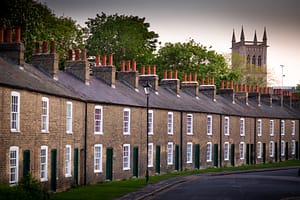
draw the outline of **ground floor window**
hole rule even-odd
[[[18,163],[19,157],[19,147],[15,146],[11,146],[13,147],[10,147],[9,156],[9,182],[10,184],[14,184],[18,183],[19,161]]]
[[[168,142],[167,147],[167,163],[168,165],[172,165],[173,163],[173,143],[172,142]]]

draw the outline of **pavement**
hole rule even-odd
[[[117,200],[141,200],[149,198],[155,194],[171,188],[176,186],[182,183],[203,177],[210,176],[220,176],[234,174],[248,173],[255,172],[259,172],[272,171],[290,169],[299,169],[299,171],[298,175],[300,176],[300,167],[298,166],[287,166],[289,167],[284,167],[264,168],[260,169],[242,170],[232,171],[214,172],[202,173],[190,175],[177,176],[177,177],[166,179],[154,184],[149,184],[147,185],[143,188],[127,194],[121,197],[116,199]],[[297,199],[285,199],[288,200],[300,200],[300,198],[295,198]]]

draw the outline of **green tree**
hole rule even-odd
[[[75,48],[84,46],[83,40],[82,38],[83,32],[80,26],[75,24],[77,23],[70,18],[64,17],[56,17],[49,8],[45,5],[33,0],[4,0],[0,9],[0,27],[21,27],[22,38],[21,38],[25,45],[25,58],[27,62],[30,61],[31,56],[34,48],[37,41],[52,40],[56,41],[56,50],[60,57],[60,62],[63,63],[66,57],[69,48]]]
[[[178,70],[178,75],[181,80],[183,79],[183,73],[197,73],[198,81],[203,77],[215,77],[215,84],[219,87],[221,80],[232,80],[236,81],[240,77],[240,73],[238,71],[229,69],[224,57],[224,56],[215,52],[200,44],[195,42],[193,39],[185,43],[176,43],[174,44],[170,43],[166,43],[165,46],[160,49],[156,58],[154,62],[158,67],[157,68],[158,73],[162,78],[163,70]]]
[[[118,67],[121,60],[131,60],[135,59],[137,63],[141,63],[148,64],[152,60],[154,56],[153,52],[156,50],[156,46],[158,35],[154,32],[149,30],[150,24],[145,22],[145,18],[140,18],[136,16],[128,16],[115,14],[113,15],[107,15],[103,12],[101,15],[97,14],[95,18],[91,18],[86,22],[89,32],[89,36],[87,40],[87,47],[89,55],[104,54],[114,54],[115,63]]]

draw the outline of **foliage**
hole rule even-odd
[[[149,63],[152,58],[154,57],[153,53],[156,49],[156,45],[158,36],[155,32],[149,30],[150,24],[145,22],[145,18],[140,18],[136,16],[128,16],[115,14],[113,15],[107,15],[103,12],[101,15],[97,14],[95,18],[91,18],[86,22],[89,32],[89,37],[87,40],[87,47],[89,50],[89,55],[104,54],[108,55],[113,53],[114,57],[115,65],[118,66],[121,60],[136,60],[138,64],[143,63]]]
[[[83,30],[77,25],[75,21],[70,18],[64,17],[56,17],[47,6],[36,1],[32,0],[4,0],[0,9],[0,27],[21,27],[22,39],[24,43],[26,48],[25,53],[25,58],[27,62],[30,61],[31,56],[36,42],[47,40],[54,40],[56,43],[56,51],[59,55],[61,59],[60,62],[63,63],[67,55],[69,48],[83,47]]]
[[[162,78],[163,70],[178,70],[178,74],[180,79],[182,79],[184,73],[197,73],[198,80],[202,77],[215,77],[215,83],[217,87],[222,80],[237,80],[240,75],[238,71],[229,69],[225,60],[224,56],[221,55],[210,49],[197,43],[193,39],[185,43],[176,43],[174,44],[170,43],[166,43],[165,46],[160,49],[156,58],[155,63],[158,67],[158,73]]]
[[[29,172],[29,174],[22,178],[19,184],[11,187],[8,185],[1,184],[0,187],[0,199],[15,200],[46,200],[50,199],[48,193],[42,188],[37,180],[33,178],[31,174]]]

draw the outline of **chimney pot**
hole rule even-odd
[[[255,91],[258,92],[259,92],[257,84],[255,87]]]
[[[262,93],[262,89],[263,88],[259,87],[259,93],[263,94]]]
[[[99,66],[100,64],[100,55],[98,53],[96,56],[96,66]]]
[[[71,49],[69,49],[68,56],[68,60],[72,61],[73,59],[73,50]]]
[[[3,28],[0,28],[0,43],[3,43],[4,41],[4,32]]]
[[[221,89],[224,89],[224,81],[221,81]],[[202,79],[203,81],[203,78]]]
[[[75,61],[81,60],[80,59],[80,51],[81,50],[77,49],[75,51]]]
[[[133,60],[132,63],[132,71],[137,71],[136,68],[136,60]]]
[[[247,85],[247,92],[250,92],[250,85]]]
[[[270,94],[270,87],[267,88],[267,93]]]
[[[147,73],[148,75],[151,74],[151,70],[150,65],[147,65]]]
[[[43,53],[47,53],[48,51],[48,42],[47,41],[43,41],[42,52]]]
[[[11,43],[12,43],[12,29],[11,28],[7,28],[6,31],[6,42]]]
[[[121,71],[124,72],[125,70],[125,61],[123,59],[121,62]]]
[[[214,77],[211,77],[211,85],[215,85],[214,81]]]
[[[193,78],[195,78],[192,80],[196,82],[197,80],[197,73],[195,71],[194,76]]]
[[[156,65],[153,65],[152,68],[152,74],[154,74],[155,76],[156,72]]]
[[[245,84],[243,84],[243,91],[246,92],[247,90],[247,85]]]
[[[141,74],[144,75],[145,73],[145,66],[142,66],[141,69]]]
[[[40,52],[40,44],[41,43],[37,42],[35,44],[35,54],[39,54]]]
[[[175,70],[174,73],[174,78],[177,79],[178,79],[178,70]]]
[[[84,49],[86,48],[82,49],[82,60],[85,61],[86,61],[87,57],[86,59],[86,49]]]
[[[230,88],[233,89],[233,80],[230,80]]]
[[[113,54],[109,54],[108,63],[109,66],[112,66],[113,64]]]
[[[166,79],[167,79],[167,70],[164,70],[163,78]]]
[[[22,42],[21,41],[21,28],[19,27],[18,26],[15,30],[15,41],[18,43]]]
[[[187,75],[188,74],[184,73],[184,77],[183,78],[185,83],[187,80]]]
[[[267,88],[265,86],[263,89],[263,93],[266,94],[267,94]]]
[[[192,80],[192,74],[190,72],[188,76],[188,81],[191,82]]]
[[[226,88],[230,87],[228,85],[228,80],[226,80]]]
[[[239,91],[239,87],[237,83],[235,86],[235,92],[238,92]]]
[[[131,65],[131,61],[129,60],[127,60],[126,63],[126,71],[130,71],[131,70],[131,66],[129,65]]]
[[[209,77],[206,77],[206,85],[209,85]]]
[[[168,79],[172,79],[172,70],[169,70],[168,73]]]
[[[106,55],[104,55],[106,54],[102,55],[102,65],[105,66],[106,66],[107,62],[106,64]]]
[[[53,54],[55,53],[55,41],[52,40],[50,44],[50,53]]]
[[[201,80],[201,85],[204,85],[204,77],[202,77]]]

